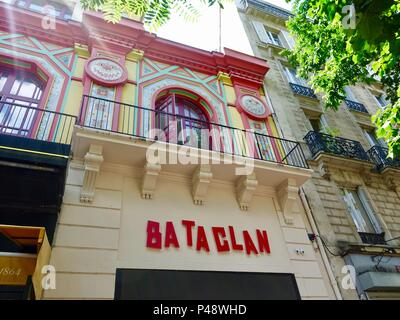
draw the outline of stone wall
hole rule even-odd
[[[335,255],[339,253],[338,242],[362,243],[353,221],[341,197],[339,188],[349,186],[343,177],[347,177],[353,188],[360,186],[365,188],[368,192],[385,234],[386,240],[400,236],[400,195],[395,191],[396,181],[388,182],[384,175],[368,171],[367,175],[351,170],[344,165],[333,170],[330,179],[324,178],[318,170],[318,164],[312,161],[310,165],[314,172],[312,180],[307,182],[303,187],[319,231],[333,255],[328,253],[332,268],[340,287],[340,282],[344,275],[341,271],[345,263],[340,256]],[[343,102],[338,112],[324,110],[322,95],[317,93],[318,100],[298,96],[293,93],[284,73],[284,66],[288,64],[287,60],[279,54],[279,50],[268,44],[262,44],[251,22],[253,20],[262,22],[266,25],[271,26],[285,30],[285,22],[269,15],[257,13],[254,8],[245,12],[239,13],[250,41],[254,54],[267,60],[270,69],[265,79],[265,85],[266,91],[270,98],[281,130],[286,138],[296,140],[300,142],[307,157],[311,159],[311,155],[303,138],[312,128],[306,114],[324,114],[330,128],[339,130],[341,137],[359,141],[367,152],[370,146],[363,132],[364,128],[373,129],[373,125],[369,123],[368,116],[349,110]],[[351,87],[352,93],[360,103],[364,104],[370,115],[374,114],[379,107],[373,96],[383,92],[379,85],[368,85],[360,84]],[[357,293],[353,290],[342,290],[342,294],[345,299],[358,299]],[[400,245],[400,240],[389,242],[393,245]],[[360,117],[366,118],[366,123],[360,123]]]

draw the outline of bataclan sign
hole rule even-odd
[[[211,230],[217,251],[220,252],[239,251],[244,252],[248,255],[252,254],[257,255],[261,253],[266,254],[270,254],[270,247],[267,232],[263,230],[256,229],[252,236],[248,230],[243,230],[242,233],[243,242],[241,242],[237,236],[239,234],[231,225],[226,228],[222,227],[211,227]],[[146,247],[154,249],[159,249],[173,247],[180,248],[180,244],[177,237],[174,224],[171,220],[165,223],[164,234],[160,231],[160,222],[150,221],[147,222],[147,238]],[[207,238],[204,226],[200,225],[196,226],[195,221],[187,220],[182,220],[180,228],[186,235],[186,244],[189,248],[195,246],[197,251],[201,251],[210,252],[209,239]]]

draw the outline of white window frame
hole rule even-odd
[[[282,66],[284,67],[284,70],[287,80],[291,83],[297,84],[305,87],[309,87],[309,86],[306,80],[302,78],[297,77],[295,69],[286,66]]]
[[[351,101],[358,102],[358,101],[354,94],[349,86],[345,86],[344,89],[346,93],[346,99]]]
[[[379,234],[383,232],[382,228],[376,216],[376,212],[374,211],[374,207],[371,202],[363,188],[358,187],[355,192],[363,208],[358,208],[357,203],[354,198],[352,193],[347,189],[343,188],[343,193],[342,198],[345,203],[347,207],[347,210],[352,218],[358,232],[365,233],[372,233]],[[360,210],[364,210],[368,219],[366,222],[363,215]],[[373,230],[369,230],[368,225],[370,224]]]
[[[288,48],[286,47],[291,45],[290,44],[283,32],[280,30],[275,30],[270,28],[262,23],[258,21],[252,21],[252,23],[257,34],[262,43],[270,44],[283,48]],[[280,43],[277,43],[272,35],[273,34],[275,34],[278,38]]]
[[[386,107],[389,103],[390,102],[386,101],[385,96],[384,98],[384,94],[381,94],[379,97],[380,98],[378,99],[378,95],[377,97],[375,94],[373,94],[374,98],[377,103],[377,105],[380,107],[378,108],[385,109]],[[382,99],[384,99],[382,100],[387,103],[385,105],[382,105],[381,103],[379,99]]]

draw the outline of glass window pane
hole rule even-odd
[[[358,195],[356,191],[342,189],[342,195],[343,199],[347,206],[349,212],[356,226],[358,232],[375,233],[375,230],[365,209],[360,200]]]
[[[18,92],[21,82],[21,81],[17,79],[18,80],[15,80],[11,89],[10,93],[14,95],[16,95]]]
[[[25,7],[26,3],[26,1],[23,1],[21,0],[17,2],[17,6],[24,7]]]
[[[7,76],[6,75],[2,75],[0,78],[0,92],[2,91],[5,83],[7,79]]]
[[[22,97],[33,98],[33,93],[34,95],[37,85],[29,81],[24,81],[22,84],[18,93],[18,95]]]

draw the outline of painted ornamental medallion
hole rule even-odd
[[[124,66],[115,61],[106,58],[100,57],[90,59],[85,67],[87,73],[94,81],[107,86],[113,86],[125,82],[127,78],[127,72]]]
[[[249,114],[251,116],[257,118],[264,118],[268,116],[268,111],[266,106],[261,100],[256,97],[249,95],[243,95],[241,98],[241,106],[245,112]]]

